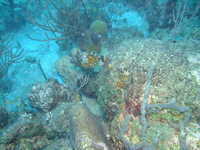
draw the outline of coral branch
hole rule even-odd
[[[86,9],[85,5],[83,1],[80,1],[81,4],[84,10],[84,16],[82,13],[78,7],[79,7],[75,1],[72,1],[72,6],[68,7],[63,0],[59,0],[58,4],[59,3],[62,7],[61,8],[55,4],[56,3],[51,0],[45,0],[45,7],[47,11],[46,19],[45,23],[40,23],[36,21],[30,13],[29,10],[30,0],[28,0],[27,5],[27,11],[29,15],[31,22],[39,27],[44,30],[52,32],[52,37],[51,37],[46,34],[44,39],[40,39],[34,38],[27,34],[27,36],[31,39],[39,41],[61,40],[63,40],[75,37],[79,37],[84,33],[87,28],[88,15]],[[50,10],[50,5],[55,9],[56,13],[52,13],[51,8]]]

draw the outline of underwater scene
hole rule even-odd
[[[0,150],[200,150],[200,0],[0,0]]]

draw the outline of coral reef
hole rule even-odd
[[[45,112],[47,112],[51,110],[53,108],[60,102],[70,101],[68,93],[68,89],[62,85],[55,79],[49,79],[47,83],[38,83],[32,87],[30,94],[28,96],[30,103],[31,106],[39,110],[41,110]]]
[[[87,105],[83,104],[79,103],[81,104],[77,104],[72,107],[69,112],[70,124],[70,134],[72,142],[74,149],[80,150],[83,149],[90,149],[105,150],[110,150],[108,140],[106,136],[105,130],[103,125],[94,114],[92,114],[86,106]]]
[[[44,22],[41,23],[36,21],[31,15],[30,17],[32,22],[41,28],[48,31],[52,31],[52,32],[61,34],[61,36],[56,36],[58,35],[54,34],[50,36],[45,35],[46,39],[35,39],[36,40],[44,41],[53,40],[62,40],[62,42],[58,42],[58,43],[61,47],[61,49],[66,49],[62,46],[64,46],[69,42],[68,39],[75,41],[80,38],[86,36],[90,26],[92,22],[100,18],[105,22],[110,22],[107,12],[105,12],[101,10],[104,5],[100,5],[95,3],[91,3],[87,1],[81,1],[83,0],[78,1],[62,2],[64,1],[60,0],[56,3],[50,0],[48,0],[44,5],[47,12],[46,16],[48,21]],[[27,4],[27,10],[31,10],[30,6],[31,2],[31,0],[29,0]],[[50,21],[56,25],[51,26],[48,22]],[[30,35],[29,38],[34,39]],[[54,9],[49,9],[49,7],[51,7]],[[65,7],[60,7],[63,6]]]
[[[50,112],[51,113],[46,114],[45,119],[47,123],[47,127],[48,125],[49,130],[54,131],[58,133],[67,133],[69,129],[68,130],[69,124],[69,118],[68,120],[69,116],[67,115],[65,115],[69,113],[69,109],[74,105],[74,103],[70,103],[66,102],[67,103],[63,103],[59,105]]]
[[[100,20],[96,20],[90,25],[90,29],[88,31],[87,35],[79,39],[79,47],[84,50],[88,53],[92,53],[99,54],[101,52],[102,42],[107,38],[107,34],[108,30],[106,22]]]
[[[169,145],[171,138],[175,141],[179,141],[179,137],[175,136],[180,134],[179,129],[175,128],[170,125],[170,121],[176,124],[183,123],[187,114],[186,112],[192,113],[190,121],[184,125],[189,127],[191,122],[197,123],[197,118],[195,117],[198,110],[195,106],[199,98],[199,86],[195,76],[194,76],[193,71],[199,70],[199,66],[192,62],[190,62],[192,53],[196,56],[199,51],[200,45],[198,41],[194,41],[189,43],[166,43],[161,41],[150,39],[141,40],[137,39],[124,40],[112,53],[109,57],[110,60],[107,65],[103,68],[97,76],[98,84],[97,98],[99,103],[102,107],[107,117],[111,122],[110,131],[115,144],[119,139],[117,132],[128,114],[132,118],[127,121],[130,125],[124,133],[123,136],[133,145],[145,142],[140,140],[141,136],[141,132],[134,132],[142,129],[146,123],[140,125],[140,120],[142,116],[141,110],[144,99],[148,73],[151,66],[155,65],[151,80],[151,89],[147,95],[145,101],[148,100],[148,105],[153,105],[152,109],[145,109],[147,114],[145,118],[149,125],[146,129],[146,136],[149,146],[156,146],[151,144],[155,142],[158,149],[162,149],[162,145],[166,148],[175,147],[175,143]],[[187,136],[182,138],[187,143],[190,137]],[[187,144],[189,148],[193,148],[195,144]],[[158,138],[157,141],[149,140]],[[175,103],[170,100],[176,99]],[[159,133],[161,136],[155,136]],[[170,135],[165,136],[168,132]],[[199,130],[197,126],[195,130]]]
[[[167,0],[163,1],[141,0],[108,1],[84,0],[56,0],[35,1],[27,0],[27,9],[30,15],[30,21],[35,24],[33,36],[36,32],[41,39],[36,39],[28,35],[32,40],[46,41],[55,40],[65,55],[59,58],[56,64],[56,69],[61,78],[55,75],[58,79],[47,79],[39,61],[30,56],[25,59],[30,63],[37,63],[46,80],[46,83],[36,83],[26,98],[26,90],[21,96],[10,102],[21,102],[25,109],[15,114],[16,120],[10,119],[6,110],[0,107],[0,149],[24,149],[33,150],[37,149],[48,150],[56,149],[79,150],[117,150],[154,149],[158,150],[169,149],[177,150],[181,149],[200,149],[199,137],[200,133],[199,118],[200,108],[199,109],[200,86],[200,41],[173,41],[176,36],[185,37],[188,31],[182,31],[193,27],[185,28],[189,23],[196,24],[200,21],[196,16],[200,7],[200,0],[190,2],[186,0],[182,3],[178,0]],[[0,39],[1,64],[0,69],[0,85],[3,85],[2,79],[7,77],[8,69],[13,63],[17,63],[23,60],[23,50],[17,47],[16,51],[12,51],[12,44]],[[4,0],[0,6],[0,13],[3,8],[11,8],[0,19],[0,23],[7,23],[6,31],[14,25],[21,25],[27,21],[17,13],[23,11],[22,4],[17,7],[13,0]],[[187,35],[188,39],[192,38],[199,39],[200,35],[198,25],[194,25],[193,31]],[[45,51],[33,53],[29,48],[27,52],[35,55],[40,54],[41,61],[46,52],[54,57],[56,53],[51,53],[49,47]],[[169,38],[168,42],[151,39],[141,39],[141,37],[148,37],[150,24],[151,37],[159,39]],[[42,36],[38,33],[37,26],[52,33]],[[0,98],[5,102],[3,92]],[[8,14],[8,21],[3,19]],[[0,34],[3,32],[0,24]],[[196,19],[192,23],[191,18]],[[196,8],[193,12],[189,10]],[[35,51],[40,51],[40,47]]]
[[[60,104],[55,108],[48,112],[40,112],[33,114],[28,114],[26,113],[22,114],[10,124],[6,127],[1,130],[0,133],[0,147],[2,150],[6,148],[9,149],[16,149],[16,148],[33,150],[36,149],[45,149],[50,150],[48,149],[63,148],[68,150],[72,149],[69,138],[69,111],[75,104],[76,103],[62,102],[64,103]]]
[[[57,139],[48,144],[48,146],[43,149],[46,150],[58,149],[67,150],[73,150],[73,147],[72,149],[71,144],[69,140],[67,139],[63,139],[65,138],[61,139],[63,138],[59,139]]]
[[[192,101],[194,99],[186,92],[188,91],[195,92],[191,95],[196,95],[198,92],[197,88],[198,86],[194,76],[190,72],[194,70],[197,70],[196,65],[191,63],[192,66],[189,67],[187,56],[186,54],[192,51],[197,51],[197,48],[192,48],[192,46],[181,43],[176,45],[163,43],[159,41],[149,39],[147,40],[135,40],[127,40],[120,44],[119,48],[116,48],[114,52],[110,56],[110,60],[108,65],[99,73],[98,78],[99,82],[104,84],[99,84],[98,95],[99,101],[101,105],[106,107],[109,101],[114,101],[119,104],[123,102],[129,103],[129,99],[140,100],[144,90],[144,85],[146,81],[146,71],[151,63],[152,61],[157,62],[156,69],[153,80],[153,86],[152,93],[154,93],[150,95],[150,101],[154,101],[153,100],[166,102],[172,98],[176,96],[179,103],[187,103]],[[192,43],[196,45],[198,43]]]
[[[99,64],[101,50],[102,49],[102,45],[103,39],[104,41],[107,36],[107,24],[104,22],[100,20],[95,20],[91,25],[87,35],[79,39],[79,47],[81,48],[77,48],[81,51],[77,51],[75,55],[74,53],[72,60],[70,61],[75,64],[84,69],[91,69],[95,70],[96,67],[97,68],[101,68],[102,65],[99,65],[95,66],[98,62]],[[96,70],[100,70],[98,69],[97,69]]]
[[[76,52],[72,52],[72,57],[71,57],[67,55],[65,55],[59,58],[56,62],[56,69],[59,74],[62,78],[62,79],[66,84],[71,85],[76,85],[76,82],[75,82],[77,79],[79,72],[80,69],[76,67],[73,63],[70,63],[70,61],[76,54],[78,50],[79,53],[79,50],[75,49],[72,50]],[[70,77],[70,81],[69,79]]]
[[[0,143],[9,143],[14,141],[18,139],[19,138],[26,138],[34,136],[38,136],[44,134],[45,132],[45,130],[40,119],[41,119],[41,114],[38,114],[37,117],[33,117],[33,115],[29,114],[26,114],[22,115],[12,124],[2,130],[0,134],[1,134],[0,139]]]

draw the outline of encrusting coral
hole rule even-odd
[[[46,112],[50,111],[53,108],[60,102],[70,101],[69,100],[68,96],[69,91],[68,91],[67,87],[66,87],[62,85],[55,79],[49,79],[47,83],[38,83],[33,86],[30,93],[29,93],[28,97],[30,101],[31,106],[39,110]]]
[[[185,127],[190,127],[192,123],[197,123],[197,117],[195,117],[198,110],[195,106],[200,96],[199,85],[193,72],[200,69],[195,63],[188,61],[191,55],[197,54],[200,47],[199,41],[195,41],[188,43],[166,43],[158,40],[148,39],[143,40],[135,39],[131,39],[121,42],[118,47],[114,49],[109,57],[110,59],[109,64],[104,67],[99,73],[97,77],[98,85],[97,97],[99,102],[105,113],[107,118],[112,122],[110,127],[111,135],[117,142],[116,137],[120,139],[116,132],[122,126],[124,121],[129,124],[126,131],[122,132],[128,142],[124,142],[124,144],[133,145],[138,143],[142,143],[142,146],[147,145],[141,139],[141,132],[140,132],[146,123],[141,125],[140,122],[142,115],[141,109],[144,99],[149,69],[154,64],[155,68],[151,77],[151,84],[149,92],[146,97],[147,103],[145,107],[147,108],[144,116],[149,125],[144,132],[146,132],[145,136],[149,146],[155,146],[153,143],[156,142],[156,149],[169,148],[181,148],[179,141],[185,139],[182,143],[187,143],[188,148],[194,148],[196,144],[189,143],[190,136],[181,137],[179,133],[179,129],[175,128],[170,123],[178,125],[185,122],[181,132],[188,134],[193,131],[188,132]],[[172,143],[171,139],[179,142],[178,147],[176,143]],[[128,115],[131,116],[129,121],[125,121]],[[187,117],[188,112],[192,117]],[[199,129],[196,126],[195,132]],[[157,138],[158,141],[152,140]],[[183,121],[189,119],[189,121]]]

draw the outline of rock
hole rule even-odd
[[[35,108],[42,111],[47,112],[51,110],[53,108],[60,102],[64,102],[69,100],[68,97],[68,89],[57,81],[56,79],[50,79],[46,82],[48,83],[38,83],[33,86],[29,95],[28,96],[28,97],[30,101],[30,105]]]
[[[69,113],[70,123],[70,136],[74,149],[79,150],[86,149],[91,148],[89,149],[100,150],[110,150],[109,144],[108,141],[103,124],[94,114],[92,114],[86,106],[85,104],[81,103],[75,105],[70,109]]]
[[[67,103],[63,103],[59,105],[51,111],[51,115],[48,120],[49,120],[48,127],[50,127],[52,131],[53,130],[59,133],[67,133],[69,125],[69,119],[68,121],[69,114],[68,116],[69,112],[69,109],[75,104],[73,103],[69,103],[65,102]]]
[[[35,136],[31,138],[23,138],[18,141],[19,144],[15,147],[18,147],[18,149],[23,150],[29,150],[44,149],[47,145],[48,147],[48,145],[50,142],[46,136]]]
[[[43,149],[46,150],[73,150],[72,145],[71,147],[70,140],[67,138],[58,138],[60,139],[56,139],[52,141],[51,140],[51,144],[50,142],[49,145],[45,148]]]
[[[127,127],[126,132],[122,134],[128,142],[123,142],[126,146],[131,145],[133,146],[143,142],[141,135],[143,131],[140,131],[145,127],[141,123],[141,106],[145,96],[148,101],[148,106],[157,105],[159,111],[154,113],[147,109],[148,112],[145,118],[148,124],[147,137],[149,147],[155,143],[155,139],[159,142],[155,145],[156,149],[162,149],[164,146],[166,149],[175,148],[180,148],[181,146],[179,142],[181,136],[180,132],[175,129],[170,125],[170,121],[174,122],[181,125],[186,115],[183,111],[178,112],[175,108],[165,109],[160,109],[159,105],[170,104],[175,97],[177,107],[183,108],[189,111],[193,117],[188,123],[186,128],[195,129],[185,132],[186,135],[185,142],[190,149],[195,149],[198,142],[199,137],[195,137],[193,133],[199,134],[198,130],[190,125],[199,121],[194,117],[198,112],[197,104],[199,101],[200,93],[199,91],[200,87],[197,76],[200,69],[198,57],[200,46],[200,41],[186,41],[174,43],[167,43],[159,40],[149,39],[129,39],[122,42],[113,49],[107,65],[101,70],[97,76],[97,100],[103,109],[110,123],[109,129],[113,145],[120,145],[119,132],[119,127],[123,125],[122,123],[129,114],[132,118],[131,121],[126,123]],[[150,88],[146,90],[146,84],[151,80]],[[153,72],[150,80],[148,78],[149,70]],[[152,66],[155,66],[155,69],[151,70]],[[148,96],[145,91],[149,91]]]
[[[1,131],[0,136],[0,143],[6,144],[4,143],[9,143],[17,139],[18,138],[25,138],[34,136],[39,135],[41,135],[45,133],[45,131],[42,124],[41,120],[41,116],[38,114],[35,118],[31,115],[29,114],[25,114],[21,116],[16,120],[16,121],[5,129]]]
[[[56,65],[56,69],[59,74],[62,78],[65,83],[68,83],[73,85],[74,84],[73,82],[74,80],[76,85],[77,78],[79,74],[78,70],[77,72],[76,70],[75,66],[76,67],[73,63],[70,63],[70,61],[72,57],[68,56],[69,55],[65,55],[61,57],[57,60]]]
[[[113,119],[114,115],[119,111],[126,110],[130,114],[136,116],[140,114],[140,105],[143,98],[147,77],[147,73],[152,64],[155,64],[156,68],[154,72],[152,80],[151,91],[149,101],[166,102],[170,102],[172,98],[176,97],[177,103],[187,105],[193,103],[200,98],[199,86],[195,76],[194,75],[194,71],[200,70],[200,66],[195,63],[188,61],[188,57],[191,59],[189,54],[196,54],[200,47],[200,43],[198,41],[178,43],[167,43],[162,41],[150,39],[132,39],[128,40],[125,40],[121,43],[113,50],[109,58],[109,64],[103,68],[97,77],[98,83],[97,87],[98,91],[96,91],[98,101],[106,114],[107,118]]]

